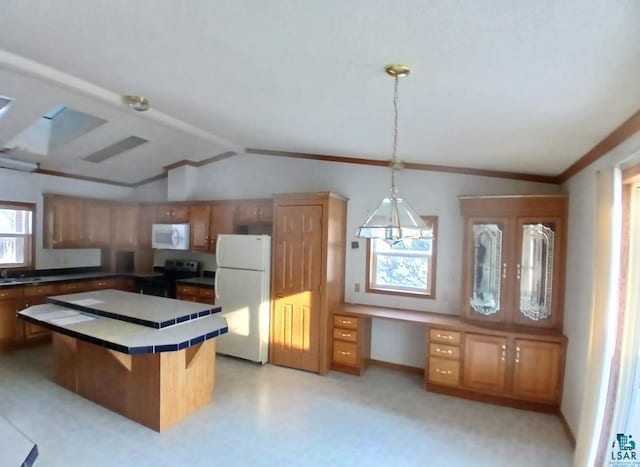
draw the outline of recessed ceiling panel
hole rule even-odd
[[[0,96],[0,118],[4,114],[9,107],[12,101],[11,99],[4,97]]]
[[[7,146],[11,148],[17,148],[28,153],[45,156],[105,123],[107,121],[98,117],[62,106],[56,106],[51,109],[29,127],[9,142]]]
[[[136,136],[131,136],[104,148],[85,157],[83,159],[90,162],[99,163],[148,142],[147,140]]]

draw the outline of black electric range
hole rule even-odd
[[[176,298],[176,280],[198,277],[200,274],[200,263],[196,261],[166,259],[163,268],[158,268],[161,274],[147,277],[136,277],[136,288],[140,293],[144,294],[170,298]]]

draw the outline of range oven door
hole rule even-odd
[[[160,279],[136,279],[136,288],[139,293],[146,295],[150,295],[167,298],[175,298],[175,285],[172,281],[168,281]]]

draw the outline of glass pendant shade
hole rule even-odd
[[[384,199],[373,212],[359,228],[357,236],[363,238],[379,238],[384,240],[388,243],[393,244],[403,238],[425,238],[430,236],[430,228],[416,212],[412,208],[407,201],[393,193],[392,195]]]

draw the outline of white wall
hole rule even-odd
[[[349,197],[347,228],[346,281],[345,300],[349,302],[458,314],[460,310],[462,224],[457,197],[461,195],[546,193],[560,191],[558,186],[474,176],[405,170],[399,174],[399,191],[421,215],[439,215],[439,228],[436,300],[431,300],[354,292],[354,284],[358,283],[364,291],[365,275],[365,242],[360,240],[360,249],[350,249],[351,241],[358,240],[355,236],[357,228],[388,192],[390,181],[389,169],[384,168],[256,155],[239,155],[198,169],[198,176],[194,199],[256,198],[270,196],[275,193],[323,191],[334,191]],[[419,367],[424,367],[424,336],[421,327],[375,319],[373,327],[372,358]],[[174,193],[190,191],[191,187],[169,187]],[[169,184],[185,177],[169,178]]]
[[[140,186],[135,188],[133,195],[136,201],[145,202],[167,201],[167,178],[163,178]]]
[[[596,222],[596,174],[599,169],[615,166],[640,151],[640,133],[639,133],[570,179],[563,187],[570,195],[568,229],[569,227],[567,261],[564,324],[564,333],[568,338],[568,342],[563,397],[561,409],[574,434],[577,435],[580,423],[585,387],[589,384],[599,384],[599,381],[587,381],[587,360],[590,342],[591,307],[593,296],[594,243]],[[594,339],[602,339],[603,336],[593,335]]]
[[[96,249],[81,249],[67,250],[42,248],[42,233],[43,193],[53,193],[107,199],[133,199],[133,189],[104,184],[39,174],[34,174],[4,169],[0,169],[0,200],[5,201],[27,202],[36,203],[35,231],[36,235],[36,268],[41,269],[75,267],[100,266],[100,251]]]

